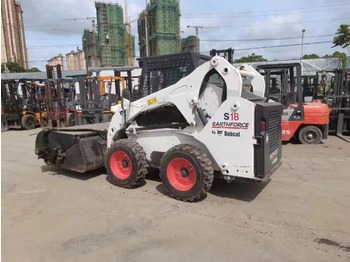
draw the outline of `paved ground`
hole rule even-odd
[[[197,203],[184,203],[170,198],[163,194],[163,189],[156,177],[147,180],[146,184],[138,189],[128,190],[111,186],[107,181],[104,169],[82,175],[56,169],[44,165],[43,161],[37,160],[34,151],[35,131],[10,131],[1,134],[2,210],[2,261],[208,261],[350,261],[350,144],[332,136],[325,144],[313,146],[290,144],[283,146],[284,164],[272,177],[269,183],[257,184],[237,181],[231,184],[217,180],[205,201]]]

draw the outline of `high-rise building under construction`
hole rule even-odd
[[[98,50],[97,46],[96,33],[91,30],[87,29],[85,29],[83,34],[82,41],[83,49],[87,68],[100,66],[100,62]]]
[[[102,66],[123,66],[127,64],[126,39],[126,30],[124,22],[123,13],[123,9],[119,4],[109,3],[96,2],[95,4],[97,13],[97,27],[98,31],[97,38],[97,47],[99,52],[100,64]]]
[[[199,38],[197,43],[197,37],[192,35],[182,39],[181,52],[197,52],[197,45],[199,42]]]
[[[140,15],[138,21],[138,28],[140,52],[140,57],[161,55],[181,52],[180,51],[180,13],[179,0],[151,0],[147,5],[146,9]]]

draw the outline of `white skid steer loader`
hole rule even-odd
[[[124,98],[122,107],[113,117],[107,133],[107,151],[105,163],[109,181],[117,186],[132,187],[140,183],[147,173],[148,166],[159,167],[162,181],[171,196],[184,201],[195,201],[203,198],[211,187],[214,179],[214,173],[221,174],[228,182],[236,177],[241,177],[256,180],[262,180],[278,166],[281,156],[281,118],[282,106],[277,103],[258,103],[253,100],[263,101],[264,99],[254,94],[263,95],[264,83],[256,84],[257,90],[252,94],[243,90],[247,97],[242,96],[242,75],[252,76],[253,73],[238,71],[222,57],[216,56],[209,61],[201,65],[190,74],[173,85],[131,103]]]
[[[159,168],[161,180],[171,197],[185,201],[196,201],[204,198],[211,187],[215,177],[220,177],[230,182],[238,177],[258,181],[265,181],[281,164],[281,123],[282,105],[275,102],[264,102],[264,78],[251,67],[246,66],[244,71],[237,70],[226,60],[219,56],[214,56],[195,68],[191,73],[165,88],[154,88],[170,77],[161,71],[153,71],[146,75],[147,81],[142,81],[139,90],[148,89],[148,95],[132,102],[130,91],[124,90],[121,104],[114,115],[105,134],[96,130],[85,130],[74,138],[70,137],[67,132],[43,131],[37,135],[36,154],[48,164],[58,164],[65,168],[81,172],[94,169],[104,164],[110,182],[115,185],[128,188],[138,186],[144,179],[150,167]],[[253,88],[252,93],[242,89],[242,77],[250,78]]]

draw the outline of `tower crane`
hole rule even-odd
[[[209,28],[212,29],[218,28],[220,27],[212,26],[197,26],[197,25],[195,26],[187,25],[187,28],[195,28],[196,38],[196,51],[199,52],[199,29]]]
[[[97,54],[96,47],[96,17],[80,17],[82,18],[78,18],[62,19],[65,20],[71,20],[75,21],[84,20],[91,20],[92,24],[92,33],[93,41],[93,58],[96,58]]]
[[[127,32],[126,37],[126,46],[128,61],[128,65],[131,66],[132,66],[133,63],[132,58],[132,42],[131,27],[131,23],[137,21],[137,18],[130,21],[129,22],[128,9],[128,0],[125,0],[124,3],[125,20],[126,32]]]

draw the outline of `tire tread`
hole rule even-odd
[[[168,151],[166,153],[161,160],[161,166],[165,165],[166,158],[164,156],[172,153],[181,151],[186,153],[197,159],[203,172],[204,177],[203,182],[203,186],[195,194],[190,197],[183,197],[180,195],[176,195],[169,190],[168,191],[169,195],[174,198],[183,201],[191,202],[198,201],[204,198],[211,187],[213,183],[214,177],[214,172],[211,161],[206,153],[194,146],[189,144],[181,144],[173,147]],[[163,180],[162,174],[161,176],[162,180]]]
[[[144,180],[148,172],[148,166],[149,168],[148,162],[146,156],[146,154],[141,145],[135,141],[131,139],[119,139],[121,140],[117,140],[111,147],[110,150],[113,150],[113,146],[114,148],[118,143],[123,145],[129,149],[131,151],[135,158],[137,165],[137,170],[136,179],[135,179],[128,184],[124,185],[119,184],[117,180],[115,179],[114,175],[108,172],[108,178],[109,182],[117,186],[119,186],[125,188],[132,188],[136,187],[141,184]]]

